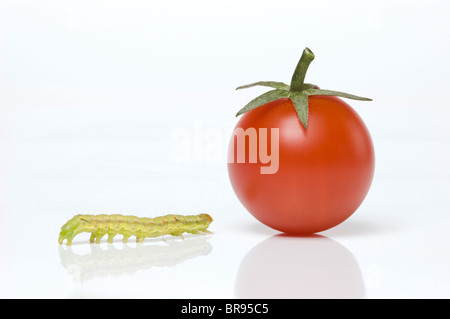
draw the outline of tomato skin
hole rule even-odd
[[[309,117],[307,130],[303,127],[290,99],[281,99],[271,102],[245,113],[237,123],[236,128],[255,128],[258,133],[258,128],[279,128],[279,168],[275,174],[261,174],[260,167],[269,165],[260,162],[254,163],[238,163],[229,159],[228,170],[230,181],[237,196],[246,209],[258,220],[271,228],[290,234],[305,235],[323,231],[338,225],[354,213],[364,199],[370,187],[374,172],[375,159],[373,144],[367,128],[356,112],[346,103],[337,97],[329,96],[309,96]],[[234,135],[229,144],[229,154],[237,154]],[[247,142],[245,147],[246,155],[250,149]]]

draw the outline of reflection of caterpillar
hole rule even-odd
[[[78,249],[72,250],[72,246],[65,247],[61,245],[58,247],[61,263],[72,276],[75,284],[83,284],[81,283],[97,277],[114,276],[119,276],[123,274],[129,274],[155,267],[172,267],[182,263],[187,260],[207,255],[213,250],[211,245],[207,240],[209,236],[188,236],[182,241],[176,240],[175,237],[165,240],[164,243],[160,242],[156,242],[151,245],[135,245],[137,246],[124,245],[120,247],[113,245],[108,245],[104,247],[101,245],[91,245],[90,251],[82,255]]]
[[[91,233],[90,242],[100,243],[101,238],[107,234],[108,236],[108,243],[111,243],[114,237],[118,234],[123,235],[123,241],[125,244],[130,236],[135,236],[137,242],[143,242],[146,237],[157,237],[165,235],[180,236],[185,232],[194,234],[201,233],[210,233],[206,230],[213,219],[207,214],[203,214],[187,216],[179,215],[167,215],[162,217],[150,218],[141,218],[134,216],[117,215],[76,215],[62,226],[58,242],[62,244],[65,238],[67,241],[67,245],[71,245],[73,239],[77,234],[85,232]]]

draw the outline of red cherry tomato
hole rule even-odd
[[[356,112],[346,103],[337,97],[315,95],[308,98],[309,109],[307,130],[301,123],[291,100],[287,98],[279,99],[251,110],[242,115],[236,127],[245,130],[254,127],[259,141],[261,128],[266,128],[269,136],[272,128],[279,128],[279,147],[278,170],[272,174],[261,174],[261,167],[270,165],[258,158],[256,164],[248,161],[241,163],[229,159],[228,170],[231,183],[236,195],[248,211],[257,219],[269,227],[289,234],[304,235],[324,231],[341,223],[356,211],[368,192],[374,173],[374,150],[371,138],[365,125]],[[236,156],[238,150],[234,134],[229,146],[229,154]],[[248,157],[250,143],[245,143],[245,153]]]

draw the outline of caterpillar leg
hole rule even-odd
[[[70,246],[72,243],[73,237],[69,237],[71,238],[67,238],[66,245]]]
[[[67,245],[71,245],[72,243],[72,241],[73,237],[69,237],[63,238],[65,237],[60,236],[58,240],[58,242],[60,245],[63,244],[64,239],[67,239],[66,244]]]
[[[179,230],[177,231],[173,231],[169,233],[171,235],[177,237],[179,237],[184,240],[184,237],[181,235],[185,232],[183,230]]]
[[[80,232],[76,232],[70,231],[72,232],[61,232],[59,238],[58,237],[58,242],[59,244],[63,244],[64,240],[68,240],[66,241],[66,245],[71,245],[73,238]]]
[[[131,235],[125,235],[124,233],[122,241],[126,244],[128,241],[129,237],[131,237]]]
[[[97,244],[100,244],[102,237],[103,239],[104,234],[101,234],[97,236],[95,240],[96,245]]]
[[[114,233],[109,233],[108,236],[107,243],[113,243],[113,238],[118,234]]]
[[[94,241],[97,245],[98,244],[102,241],[101,240],[106,233],[106,231],[100,230],[97,231],[92,233],[90,238],[90,242],[93,243]]]

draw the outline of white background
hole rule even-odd
[[[450,103],[448,97],[450,73],[450,5],[448,1],[234,1],[66,1],[14,1],[0,1],[0,297],[53,298],[91,297],[186,298],[299,297],[404,298],[450,298]],[[373,102],[349,101],[361,116],[371,132],[376,152],[376,171],[371,190],[358,211],[344,223],[313,238],[286,238],[256,221],[238,202],[227,177],[225,151],[237,110],[263,90],[257,88],[235,92],[237,86],[260,80],[289,81],[303,48],[308,46],[317,55],[305,79],[322,87],[374,98]],[[114,244],[88,245],[88,234],[77,237],[71,250],[56,243],[61,225],[77,213],[118,213],[152,217],[169,213],[194,214],[208,211],[214,218],[211,237],[148,240],[142,245],[122,244],[118,237]]]

